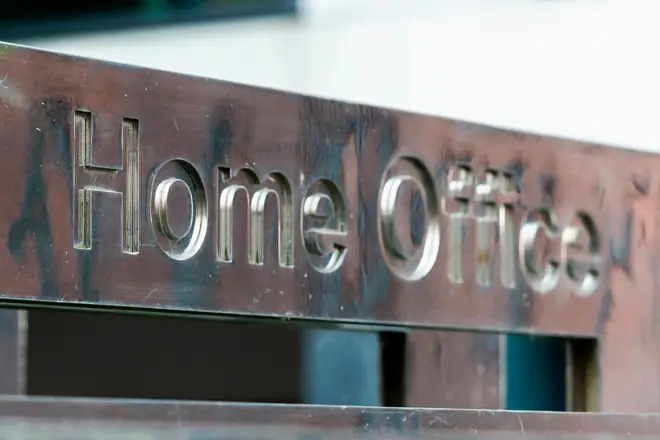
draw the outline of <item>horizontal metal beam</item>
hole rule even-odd
[[[488,438],[513,440],[550,439],[625,439],[656,438],[660,430],[660,415],[620,415],[585,413],[559,413],[464,410],[386,409],[359,407],[328,407],[318,406],[234,404],[177,402],[66,399],[2,398],[0,402],[0,436],[14,440],[28,439],[61,440],[74,438],[113,439],[120,438],[161,439],[223,439],[252,440],[256,438],[285,439],[393,439],[435,438],[439,435],[448,440]]]
[[[27,305],[110,306],[395,325],[595,336],[600,334],[618,297],[648,298],[657,288],[649,274],[657,266],[659,243],[654,227],[660,214],[660,157],[651,155],[412,114],[83,59],[0,44],[0,187],[3,191],[0,226],[0,291],[5,301],[28,301]]]

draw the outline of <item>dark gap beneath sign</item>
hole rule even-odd
[[[305,356],[305,327],[287,325],[280,322],[249,322],[100,313],[73,311],[29,310],[28,320],[26,389],[29,395],[121,398],[165,399],[274,403],[327,403],[308,401],[310,393],[304,389],[308,379],[303,380]],[[405,333],[385,332],[377,336],[380,362],[367,364],[367,372],[358,351],[349,352],[355,359],[342,359],[335,369],[323,369],[324,374],[312,379],[340,389],[347,375],[354,374],[343,367],[353,364],[356,374],[380,375],[381,391],[375,397],[385,406],[404,406]],[[336,333],[355,334],[341,330],[330,330],[328,334]],[[328,362],[335,362],[333,356],[327,356]],[[315,353],[324,356],[316,347]]]
[[[598,362],[598,344],[596,339],[567,339],[558,337],[527,335],[508,335],[506,346],[506,397],[506,409],[526,411],[569,411],[574,412],[597,411],[599,379]]]
[[[406,406],[406,379],[407,375],[406,366],[406,354],[407,334],[403,332],[383,332],[379,334],[381,347],[381,378],[382,382],[381,391],[381,396],[382,406],[389,407],[401,407]]]
[[[301,403],[301,391],[298,377],[300,373],[300,331],[286,326],[205,320],[81,312],[30,310],[28,319],[27,394],[94,397],[238,401],[268,403]]]

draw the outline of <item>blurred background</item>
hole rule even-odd
[[[37,6],[36,0],[4,0],[0,15],[0,39],[24,43],[63,52],[318,95],[437,114],[502,126],[645,149],[660,144],[653,109],[660,98],[660,64],[656,62],[659,31],[660,3],[656,0],[98,0],[87,2],[60,0]]]
[[[660,143],[656,109],[660,98],[658,55],[660,3],[656,0],[97,0],[90,2],[60,0],[45,4],[31,0],[4,0],[0,8],[0,39],[61,52],[314,95],[452,117],[492,125],[654,151]],[[27,330],[27,393],[50,394],[377,405],[566,410],[588,410],[586,385],[596,351],[591,341],[418,330],[413,331],[353,332],[274,327],[268,325],[83,314],[68,312],[31,312],[21,318]],[[54,325],[68,337],[53,339]]]

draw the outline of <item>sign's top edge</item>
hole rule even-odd
[[[162,73],[177,77],[193,79],[216,83],[221,83],[241,87],[245,87],[264,92],[282,95],[289,95],[320,100],[330,103],[338,103],[363,109],[405,116],[425,117],[450,121],[470,131],[500,132],[504,134],[512,134],[525,137],[538,138],[543,138],[561,143],[580,144],[584,147],[598,149],[608,149],[613,148],[625,153],[646,155],[655,153],[649,150],[648,146],[629,145],[607,142],[602,142],[584,137],[574,136],[568,137],[538,130],[523,130],[507,125],[495,125],[482,122],[456,118],[420,111],[414,111],[401,108],[370,104],[307,93],[303,93],[259,85],[238,82],[205,76],[179,72],[102,59],[89,56],[83,56],[20,44],[0,41],[0,47],[4,46],[5,49],[17,49],[56,57],[61,59],[66,58],[72,60],[97,63],[109,66]]]

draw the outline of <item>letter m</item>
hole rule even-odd
[[[232,169],[220,167],[218,175],[219,190],[218,203],[218,240],[217,257],[220,262],[231,263],[234,257],[234,236],[237,226],[243,231],[247,231],[248,249],[248,259],[250,264],[259,265],[264,264],[265,244],[265,238],[268,234],[268,229],[265,223],[267,200],[272,196],[277,203],[277,242],[279,265],[283,267],[293,267],[293,204],[291,188],[289,181],[283,174],[275,172],[268,175],[263,181],[254,170],[247,168],[241,168],[232,175]],[[247,205],[247,222],[243,226],[235,221],[236,198],[240,193],[246,197]]]

